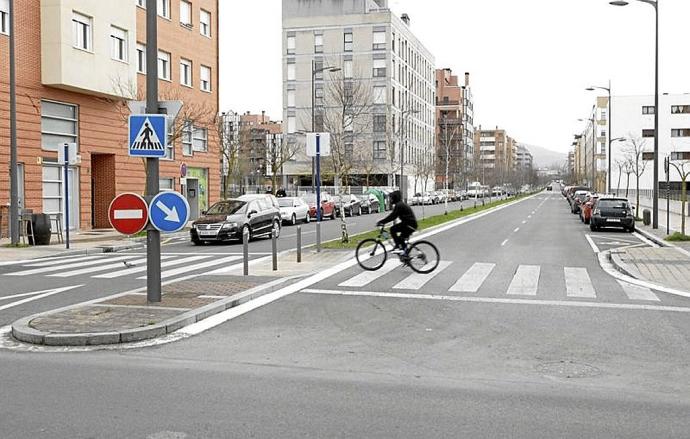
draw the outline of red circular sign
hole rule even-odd
[[[132,235],[142,231],[146,226],[148,222],[148,207],[146,202],[140,195],[132,193],[125,193],[116,197],[111,203],[109,209],[109,219],[111,224],[114,229],[123,234]]]

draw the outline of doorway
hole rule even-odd
[[[111,154],[91,154],[91,227],[94,229],[107,229],[111,228],[108,213],[109,206],[115,195],[115,155]]]
[[[190,219],[193,220],[197,219],[199,216],[199,183],[198,179],[187,178],[186,183],[186,197],[190,207]]]

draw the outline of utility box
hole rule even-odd
[[[643,212],[643,221],[644,225],[649,226],[651,223],[651,211],[648,209],[644,209]]]

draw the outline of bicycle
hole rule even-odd
[[[421,274],[427,274],[432,272],[438,267],[440,260],[440,255],[438,250],[435,245],[428,241],[422,240],[410,244],[408,239],[406,242],[408,250],[398,255],[403,266],[408,266],[414,271]],[[359,243],[356,249],[356,258],[360,267],[367,271],[375,271],[379,269],[386,263],[388,256],[388,252],[386,242],[391,240],[391,236],[384,226],[381,226],[377,237],[366,239]]]

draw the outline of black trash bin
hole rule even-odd
[[[649,226],[651,223],[651,211],[648,209],[644,209],[643,212],[643,221],[644,225]]]
[[[32,240],[29,235],[29,240],[31,245],[49,245],[50,243],[52,231],[51,226],[50,215],[42,213],[32,214],[32,222],[33,232],[35,239],[35,244]]]

